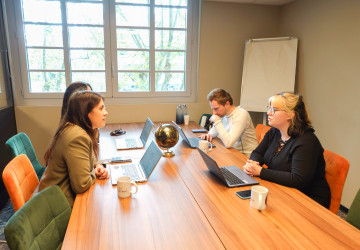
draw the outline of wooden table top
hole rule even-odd
[[[236,191],[248,189],[249,187],[228,188],[209,172],[197,150],[189,148],[179,137],[179,141],[173,149],[176,155],[170,159],[162,157],[147,183],[140,184],[138,193],[129,198],[118,199],[116,186],[111,185],[110,181],[99,180],[84,194],[77,195],[63,244],[63,249],[220,249],[237,249],[241,248],[264,249],[285,248],[360,249],[360,231],[314,201],[296,189],[286,187],[257,178],[261,185],[269,189],[267,209],[261,212],[249,207],[250,200],[242,200],[235,195]],[[100,131],[100,159],[106,159],[114,156],[129,155],[136,159],[140,159],[145,150],[116,150],[114,138],[109,135],[109,131],[120,127],[128,132],[120,138],[139,136],[144,123],[109,125]],[[218,146],[208,153],[220,166],[235,165],[242,168],[247,158],[236,149],[226,149],[219,139],[213,141]],[[188,126],[182,125],[183,130],[190,138],[198,135],[191,132],[191,128],[198,128],[197,123],[191,122]],[[155,136],[152,132],[145,148]],[[159,127],[160,123],[154,123],[153,132]]]

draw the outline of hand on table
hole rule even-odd
[[[97,166],[96,164],[95,170],[94,168],[95,174],[99,179],[108,179],[109,177],[109,173],[108,171],[103,165],[99,164]]]
[[[262,168],[259,164],[260,163],[252,160],[247,160],[246,164],[243,166],[245,173],[246,173],[251,176],[259,176],[261,172]]]

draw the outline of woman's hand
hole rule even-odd
[[[249,160],[248,159],[246,163],[243,167],[245,172],[246,173],[251,176],[259,176],[261,172],[262,168],[259,164],[260,163],[255,161]]]
[[[201,139],[207,140],[207,141],[211,142],[212,140],[212,136],[208,134],[203,134],[205,135],[201,135]]]
[[[101,164],[97,164],[94,170],[96,176],[100,179],[108,179],[109,177],[109,173],[106,168],[102,165]]]

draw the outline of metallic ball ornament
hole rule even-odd
[[[169,151],[169,149],[177,144],[179,137],[178,131],[177,130],[173,125],[169,124],[164,124],[160,125],[155,134],[156,142],[159,147],[163,149],[164,149],[168,150],[162,154],[166,157],[171,157],[175,155],[175,153],[171,151]]]

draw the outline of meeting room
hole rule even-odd
[[[360,92],[358,77],[360,50],[360,1],[354,0],[0,0],[0,170],[0,250],[11,249],[360,249],[360,160],[358,149],[360,140],[357,96]]]

